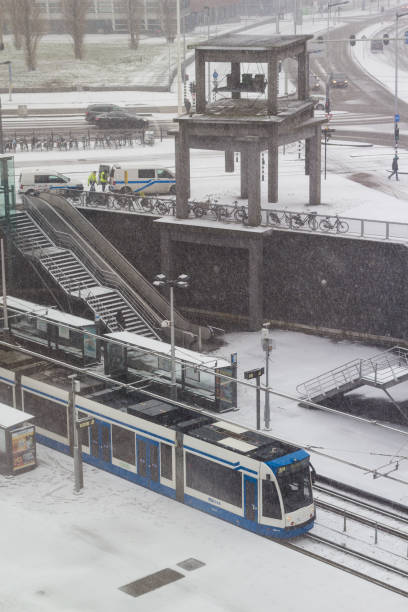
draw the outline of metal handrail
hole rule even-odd
[[[396,381],[398,378],[395,366],[404,367],[408,370],[408,349],[396,346],[366,359],[354,360],[337,367],[314,378],[308,380],[302,383],[297,386],[297,392],[304,397],[310,397],[326,393],[331,390],[338,389],[347,384],[373,376],[374,382],[381,384],[388,381],[390,372]]]
[[[138,299],[126,286],[124,282],[115,274],[101,268],[96,262],[91,259],[86,251],[80,248],[71,235],[55,229],[43,215],[36,208],[30,208],[30,212],[34,217],[39,227],[45,231],[47,235],[52,237],[56,245],[72,251],[78,260],[84,263],[88,270],[97,282],[107,286],[121,293],[124,300],[128,302],[129,306],[136,311],[141,321],[157,336],[157,334],[154,330],[160,321],[157,317],[152,316],[142,300]]]
[[[308,232],[314,232],[325,235],[350,236],[363,238],[380,239],[388,241],[408,242],[408,224],[397,221],[387,221],[376,219],[367,219],[329,215],[283,209],[269,209],[261,208],[260,225],[280,230]],[[175,205],[173,200],[152,196],[139,197],[135,194],[123,195],[115,192],[114,197],[120,202],[130,197],[135,203],[135,208],[131,209],[121,205],[115,210],[129,214],[159,216],[175,216]],[[206,219],[228,223],[246,223],[248,215],[246,206],[246,215],[233,215],[237,207],[229,204],[218,203],[208,207],[208,201],[202,202],[189,201],[189,217],[195,217],[194,210],[198,210],[200,214],[195,215],[201,218],[203,210]],[[98,192],[98,202],[92,207],[92,202],[86,203],[87,192],[83,192],[78,199],[69,199],[75,207],[112,209],[109,205],[112,194],[108,192],[104,193]],[[336,223],[336,219],[348,226],[347,230],[340,229]],[[142,199],[149,202],[149,206],[143,207],[139,204]],[[312,214],[316,221],[309,225],[308,220]],[[224,209],[225,214],[220,214],[220,209]],[[325,229],[319,227],[322,222]],[[278,223],[277,219],[282,219]]]

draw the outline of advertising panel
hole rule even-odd
[[[15,471],[32,466],[36,465],[35,440],[35,430],[34,426],[28,426],[11,432],[12,460],[12,469]]]

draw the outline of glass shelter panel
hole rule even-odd
[[[15,179],[14,158],[9,156],[0,155],[0,217],[6,217],[10,214],[15,214]]]

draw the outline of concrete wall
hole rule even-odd
[[[408,285],[407,280],[408,248],[403,245],[281,231],[275,231],[263,237],[263,319],[289,325],[322,328],[403,339],[407,338]],[[189,274],[193,281],[188,289],[176,293],[176,304],[178,308],[184,307],[187,318],[201,322],[207,321],[228,328],[234,325],[244,329],[248,327],[249,281],[249,258],[247,249],[203,244],[193,238],[190,242],[184,240],[174,243],[172,269],[175,274],[183,272]],[[152,217],[86,210],[84,214],[126,257],[150,281],[161,269],[159,228]],[[208,230],[203,228],[199,238],[204,239]]]

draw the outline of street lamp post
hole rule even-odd
[[[394,140],[395,154],[398,150],[399,130],[398,125],[399,120],[398,105],[398,66],[399,62],[398,43],[398,19],[403,16],[408,15],[408,9],[403,8],[396,11],[395,18],[395,79],[394,102]]]
[[[211,101],[211,67],[210,62],[207,61],[207,70],[208,92],[208,96],[207,100],[209,104]],[[211,39],[210,38],[210,7],[208,6],[204,6],[204,8],[207,12],[207,40]]]
[[[76,399],[76,394],[80,392],[80,383],[75,374],[70,376],[72,384],[72,389],[71,393],[72,397],[72,416],[73,436],[74,448],[73,446],[74,469],[74,476],[75,482],[74,489],[77,494],[83,486],[82,467],[82,463],[79,450],[77,422]]]
[[[174,280],[170,280],[163,274],[157,274],[153,283],[157,287],[169,287],[170,291],[170,321],[165,324],[170,323],[171,351],[171,398],[177,400],[176,360],[175,359],[175,339],[174,316],[174,287],[185,288],[189,287],[189,276],[185,274],[181,274]]]
[[[327,52],[327,58],[328,70],[330,67],[330,47],[329,40],[330,18],[331,8],[338,6],[341,6],[349,3],[349,0],[332,0],[334,1],[328,3],[327,8],[327,48],[326,46]]]
[[[180,0],[177,0],[176,4],[177,20],[177,89],[178,111],[178,115],[182,115],[182,82],[181,75],[182,77],[181,60],[181,27],[180,4]]]
[[[262,347],[265,352],[265,385],[266,389],[265,394],[264,417],[264,421],[265,429],[268,430],[270,429],[270,418],[269,383],[269,357],[272,350],[272,339],[270,335],[270,330],[269,323],[267,323],[262,326],[261,335]]]

